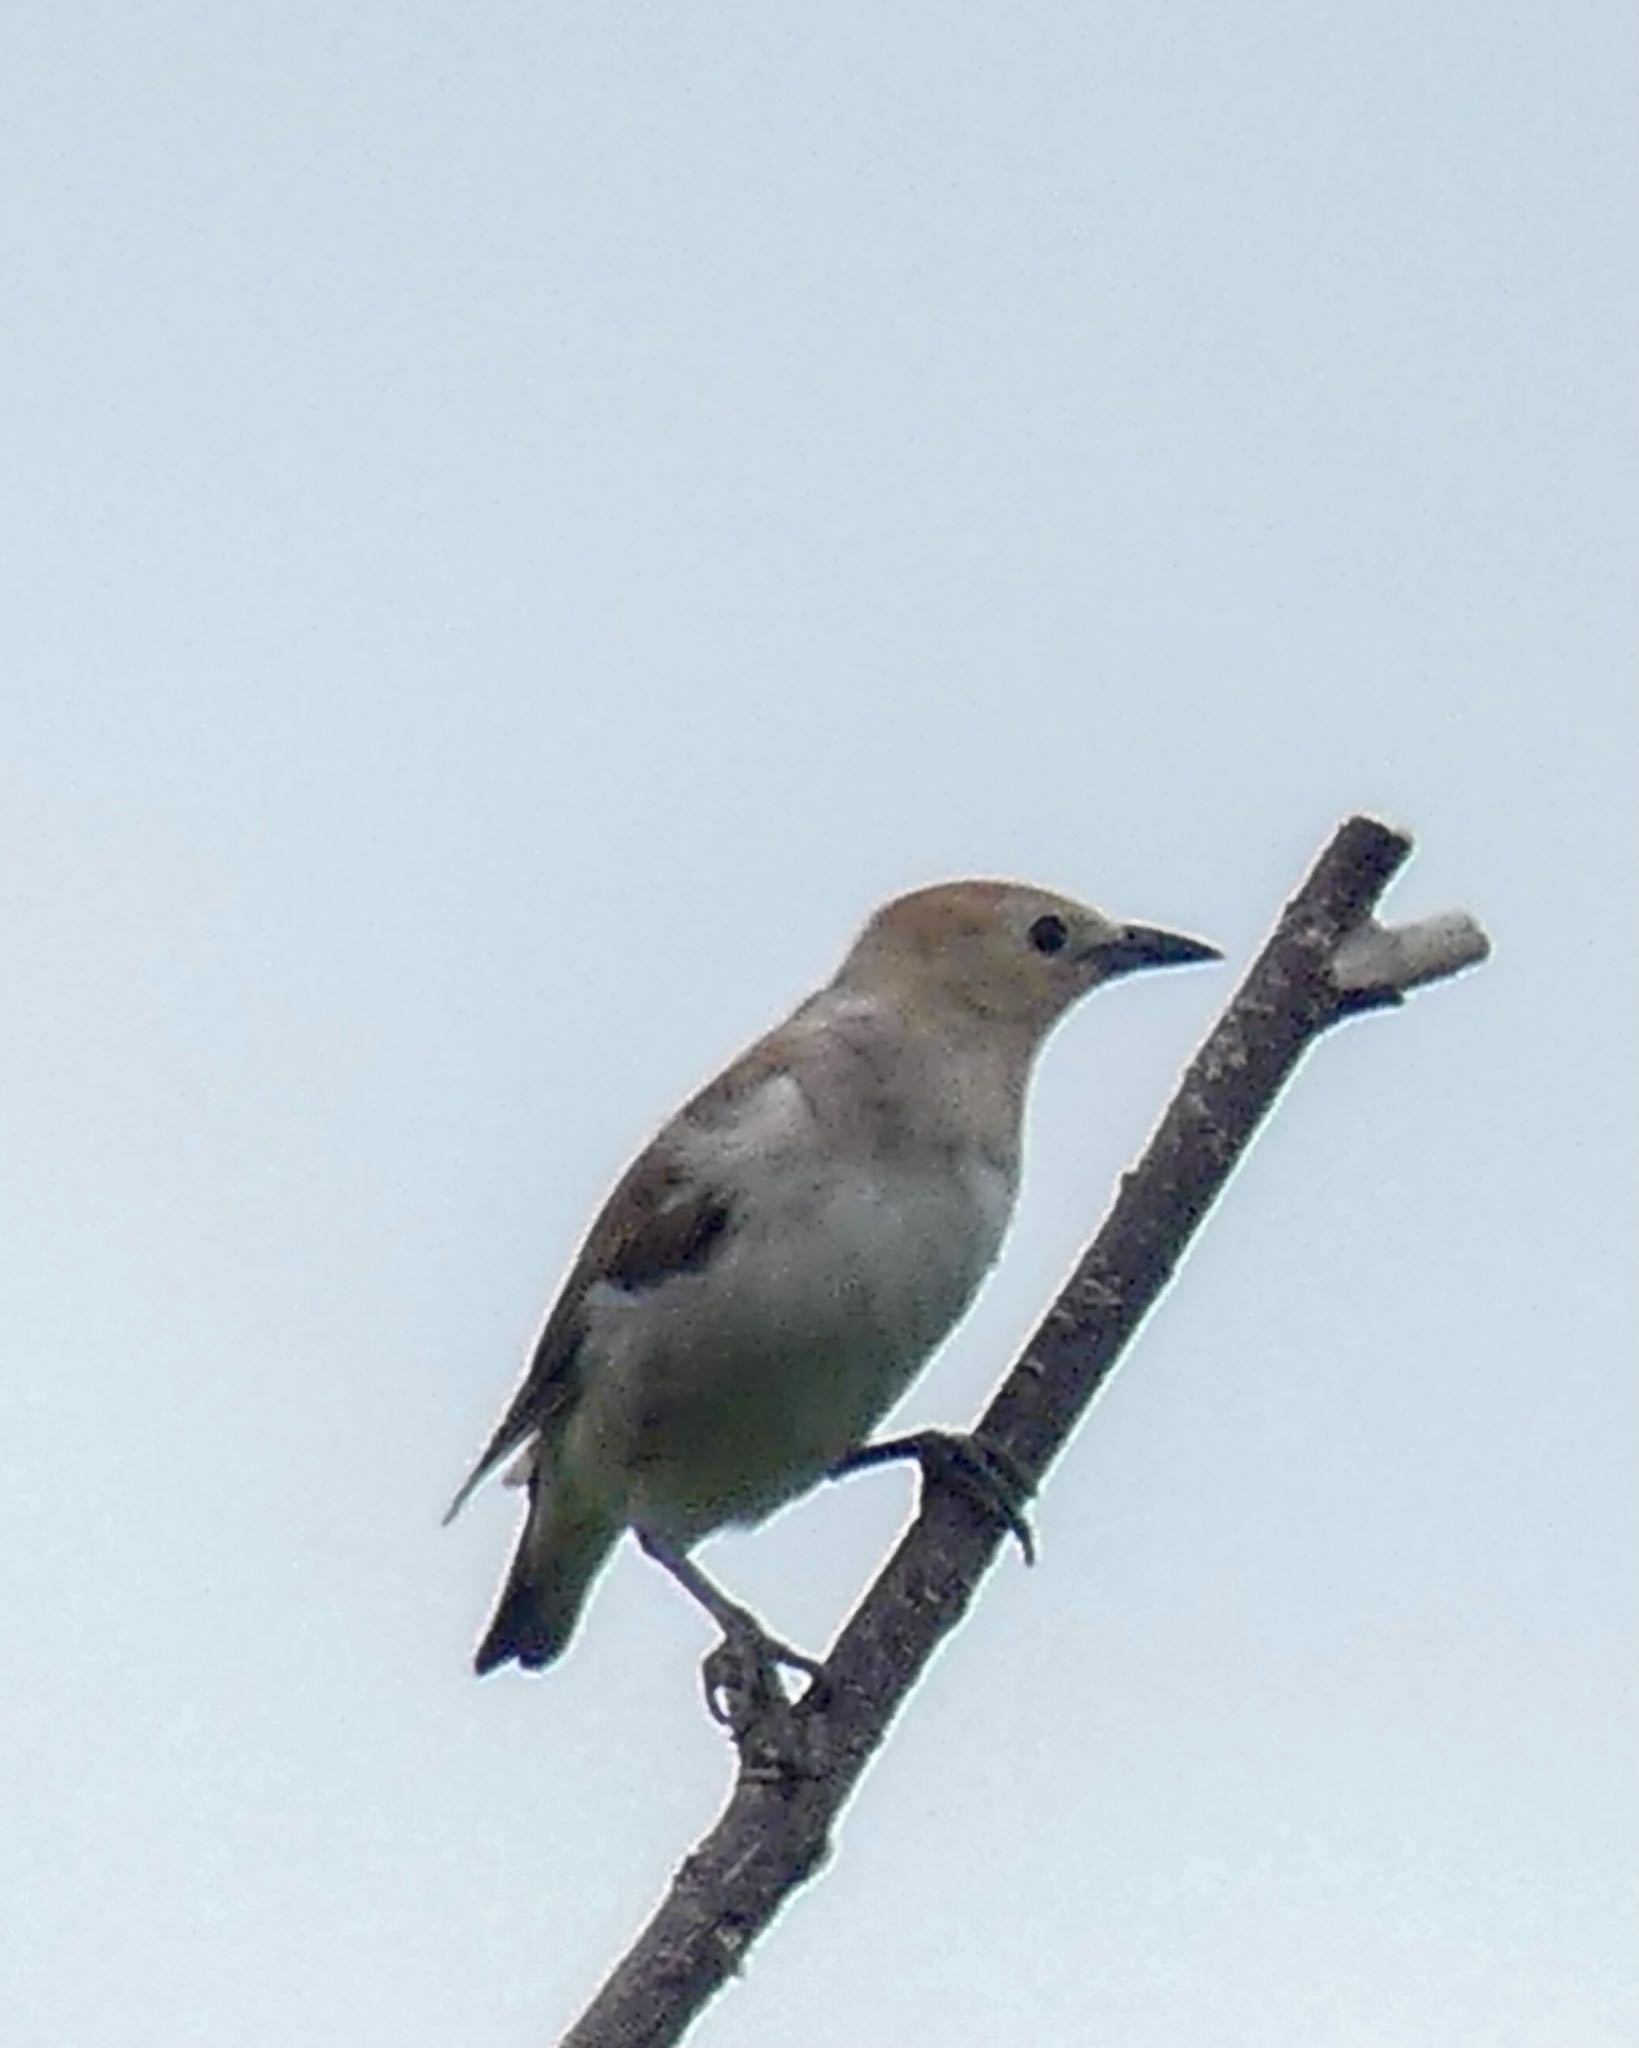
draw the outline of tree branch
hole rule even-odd
[[[1389,931],[1371,920],[1373,906],[1412,848],[1410,839],[1369,818],[1352,818],[1336,832],[1187,1073],[1138,1166],[1124,1175],[1110,1214],[983,1415],[978,1433],[1033,1485],[1039,1483],[1175,1269],[1188,1243],[1308,1045],[1338,1019],[1400,1002],[1406,988],[1459,971],[1489,950],[1482,931],[1460,913]],[[826,1860],[833,1822],[939,1642],[958,1624],[1005,1535],[961,1487],[926,1487],[920,1512],[832,1647],[822,1682],[795,1703],[764,1695],[736,1729],[740,1771],[722,1817],[680,1870],[647,1927],[567,2037],[562,2048],[658,2048],[676,2042],[790,1894]]]

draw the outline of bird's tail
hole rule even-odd
[[[590,1587],[622,1530],[604,1506],[574,1500],[569,1489],[537,1470],[530,1481],[530,1507],[509,1572],[487,1631],[475,1654],[474,1666],[479,1676],[514,1658],[524,1668],[540,1669],[554,1662],[567,1647]]]

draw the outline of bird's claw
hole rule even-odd
[[[713,1719],[739,1737],[770,1712],[788,1709],[792,1703],[778,1676],[781,1666],[801,1673],[809,1680],[803,1699],[822,1699],[827,1683],[824,1664],[767,1633],[748,1613],[739,1619],[718,1618],[723,1638],[702,1663],[702,1685],[707,1709]]]
[[[716,1622],[723,1639],[702,1664],[702,1684],[710,1716],[742,1738],[755,1719],[776,1707],[783,1710],[791,1704],[777,1675],[780,1665],[804,1673],[810,1682],[804,1697],[819,1697],[826,1680],[823,1664],[768,1632],[750,1611],[732,1599],[682,1551],[652,1531],[638,1531],[640,1544]]]
[[[915,1459],[921,1467],[925,1481],[961,1485],[1017,1540],[1026,1565],[1035,1564],[1035,1541],[1022,1505],[1034,1491],[1033,1482],[1009,1452],[975,1435],[928,1428],[906,1436],[860,1447],[833,1465],[828,1476],[838,1478],[891,1460]]]

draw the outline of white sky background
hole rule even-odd
[[[1058,1280],[1282,900],[1341,816],[1371,808],[1421,835],[1392,914],[1471,907],[1495,933],[1494,962],[1318,1049],[1040,1504],[1041,1568],[1004,1561],[861,1789],[830,1866],[697,2031],[710,2044],[1629,2048],[1639,2037],[1636,1895],[1634,840],[1639,44],[1627,4],[854,6],[11,5],[0,24],[5,730],[1,758],[0,1595],[11,1649],[0,1699],[0,1976],[8,2044],[114,2048],[544,2044],[579,2008],[721,1800],[730,1764],[696,1697],[700,1619],[635,1556],[603,1580],[566,1665],[477,1683],[466,1664],[511,1540],[513,1503],[493,1493],[438,1529],[595,1202],[658,1117],[817,978],[878,898],[951,873],[1014,873],[1219,940],[1233,967],[1122,984],[1064,1028],[1037,1093],[1025,1203],[999,1275],[903,1415],[965,1422]],[[891,1540],[914,1489],[904,1472],[837,1487],[707,1555],[783,1632],[822,1647]]]

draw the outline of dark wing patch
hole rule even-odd
[[[610,1250],[601,1275],[613,1284],[633,1292],[655,1287],[675,1276],[703,1271],[727,1230],[732,1214],[728,1201],[713,1191],[692,1186],[677,1174],[671,1186],[659,1185],[645,1213],[629,1215],[630,1228]]]

